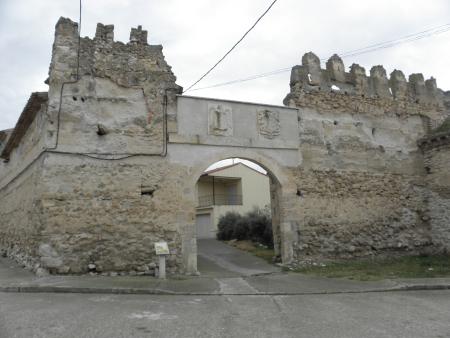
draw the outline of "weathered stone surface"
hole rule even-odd
[[[429,250],[432,245],[430,223],[421,219],[426,212],[425,198],[424,194],[425,190],[420,176],[414,176],[397,174],[361,172],[333,170],[309,170],[297,169],[294,174],[298,186],[303,196],[297,199],[295,209],[298,213],[297,232],[298,239],[295,249],[297,260],[335,257],[339,258],[362,257],[374,255],[389,255],[392,251],[416,253]]]
[[[275,251],[284,263],[425,252],[448,249],[450,210],[448,133],[444,121],[450,114],[450,94],[438,89],[434,79],[425,81],[420,74],[411,75],[408,82],[400,71],[394,71],[388,80],[383,66],[373,66],[368,77],[363,67],[354,64],[347,73],[341,59],[335,54],[322,70],[318,56],[308,52],[302,59],[302,65],[293,67],[290,82],[291,90],[285,100],[286,107],[175,95],[181,92],[169,65],[165,62],[161,46],[147,45],[147,31],[132,28],[128,44],[114,41],[114,26],[98,24],[95,39],[82,38],[78,61],[78,24],[62,17],[57,24],[49,75],[47,100],[33,110],[34,118],[27,126],[10,152],[9,161],[0,163],[0,250],[38,273],[82,273],[118,275],[156,275],[158,267],[153,243],[167,240],[171,253],[167,260],[167,271],[195,274],[197,269],[197,250],[194,215],[197,197],[194,184],[209,165],[221,159],[239,157],[255,161],[266,169],[270,178]],[[1,148],[14,131],[0,133]],[[429,129],[440,126],[434,134]]]
[[[345,67],[343,62],[341,58],[336,54],[335,54],[327,61],[326,66],[326,68],[330,75],[331,80],[344,83],[346,80]]]
[[[450,169],[450,117],[429,135],[418,142],[424,153],[426,173],[425,181],[428,188],[426,195],[428,202],[427,218],[429,219],[432,230],[433,243],[449,253],[450,249]]]
[[[386,98],[391,97],[391,94],[389,90],[389,86],[388,79],[386,73],[386,71],[383,66],[375,66],[371,68],[370,72],[370,76],[372,91],[377,96]]]
[[[350,71],[350,80],[354,87],[355,94],[364,96],[368,94],[368,91],[369,87],[365,69],[364,68],[357,64],[352,64]]]

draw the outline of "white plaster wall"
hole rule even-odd
[[[417,115],[399,117],[391,116],[371,116],[367,114],[339,113],[324,113],[305,108],[299,110],[300,124],[299,130],[300,140],[300,148],[303,159],[303,167],[308,168],[374,171],[381,172],[387,171],[391,172],[411,174],[423,173],[423,158],[417,147],[417,140],[425,135],[427,129],[425,120]]]
[[[76,83],[66,85],[63,90],[58,143],[58,150],[84,153],[117,154],[150,153],[157,151],[161,152],[161,147],[157,141],[156,146],[152,142],[156,136],[161,143],[163,137],[161,129],[158,135],[152,135],[150,128],[151,113],[147,105],[142,88],[130,88],[122,87],[107,79],[85,76]],[[102,136],[97,135],[99,123],[106,129],[107,134]]]

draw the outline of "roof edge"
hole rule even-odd
[[[233,164],[232,164],[221,167],[220,167],[213,169],[204,172],[201,176],[205,176],[210,174],[234,167],[241,164],[242,165],[243,165],[247,168],[254,171],[259,174],[264,175],[262,176],[267,176],[267,174],[265,174],[249,166],[242,162],[238,162]]]
[[[2,152],[0,157],[4,159],[9,159],[11,153],[13,149],[17,147],[26,133],[29,127],[34,120],[36,116],[42,105],[48,101],[48,92],[33,92],[27,102]]]

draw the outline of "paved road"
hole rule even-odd
[[[172,296],[126,295],[46,294],[0,293],[0,338],[16,337],[20,338],[107,337],[255,337],[369,337],[441,338],[450,336],[450,291],[410,291],[401,292],[325,295],[281,296]]]
[[[280,268],[268,263],[262,259],[255,256],[247,252],[240,250],[215,239],[198,239],[198,269],[202,275],[210,277],[227,277],[248,276],[278,272],[280,271]]]

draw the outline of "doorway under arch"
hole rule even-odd
[[[206,239],[216,239],[219,219],[229,212],[243,216],[249,213],[253,215],[257,212],[267,213],[271,219],[270,239],[273,244],[274,261],[278,262],[282,261],[283,244],[281,231],[282,209],[280,205],[281,201],[282,185],[271,169],[258,162],[247,158],[233,157],[210,163],[197,178],[195,191],[196,209],[195,216],[196,220],[195,233],[197,252],[201,251],[199,246],[214,242]],[[266,244],[268,239],[265,232]],[[198,267],[201,273],[201,266]]]

